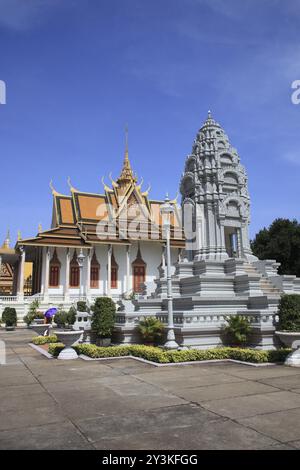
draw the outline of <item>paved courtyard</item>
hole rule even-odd
[[[32,335],[27,329],[7,334],[2,328],[0,332],[0,339],[6,343],[7,365],[0,365],[0,385],[1,407],[0,430],[0,449],[300,449],[300,369],[279,366],[255,367],[226,363],[163,367],[159,368],[130,359],[110,360],[105,362],[76,360],[72,361],[59,361],[45,358],[27,345]]]

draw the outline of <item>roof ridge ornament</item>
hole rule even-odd
[[[56,196],[65,196],[57,191],[56,190],[53,185],[53,180],[51,179],[49,183],[49,185],[53,195]]]
[[[136,188],[139,190],[141,190],[141,188],[143,184],[144,180],[142,176],[141,179],[140,183],[136,185]]]
[[[79,192],[76,188],[72,186],[70,175],[69,177],[68,175],[67,182],[71,192]]]
[[[112,172],[109,173],[109,178],[111,181],[113,187],[118,188],[118,184],[113,180],[112,176]]]
[[[142,191],[142,196],[143,196],[147,197],[151,189],[151,185],[149,182],[147,190],[143,192]]]
[[[105,191],[107,192],[111,192],[111,188],[107,186],[105,182],[104,181],[104,176],[102,176],[101,181],[101,182],[103,186]]]

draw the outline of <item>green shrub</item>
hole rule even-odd
[[[5,324],[7,327],[14,326],[17,324],[17,318],[16,309],[11,307],[5,307],[5,308],[2,314],[2,320]]]
[[[140,321],[138,326],[137,328],[143,339],[145,343],[158,343],[161,339],[163,335],[164,327],[163,323],[155,317],[148,317],[143,320]]]
[[[41,345],[49,343],[57,343],[57,336],[55,335],[51,335],[49,336],[36,336],[32,338],[31,343],[35,344],[36,345]]]
[[[240,315],[227,316],[226,319],[227,324],[222,329],[222,333],[224,337],[226,343],[232,346],[245,346],[249,339],[251,332],[251,326],[249,320],[246,316]]]
[[[98,336],[104,338],[111,337],[113,330],[115,321],[115,317],[116,309],[115,304],[111,298],[107,297],[98,297],[92,307],[93,315],[92,314],[91,328],[94,333]]]
[[[73,325],[75,323],[76,317],[76,308],[72,306],[69,310],[66,315],[66,323],[69,325]]]
[[[48,352],[55,357],[57,357],[64,347],[65,347],[64,344],[60,343],[50,343],[49,345]]]
[[[44,319],[44,315],[43,313],[38,311],[40,304],[38,299],[34,299],[36,300],[32,301],[29,307],[28,314],[23,317],[23,321],[29,326],[35,318]]]
[[[289,331],[300,331],[300,294],[285,294],[281,296],[278,309],[279,318],[278,329],[284,331],[284,330]]]
[[[87,306],[87,303],[84,301],[78,301],[77,304],[77,311],[82,312],[88,312],[89,310]]]
[[[67,320],[68,312],[67,312],[63,310],[59,310],[54,316],[54,321],[57,325],[58,326],[63,327],[67,324]]]
[[[160,348],[142,345],[130,345],[106,347],[99,347],[95,345],[87,344],[80,344],[73,346],[78,354],[83,354],[92,358],[103,358],[129,356],[139,357],[157,363],[174,363],[213,360],[220,360],[231,359],[253,363],[283,362],[291,350],[290,349],[270,350],[260,350],[224,347],[205,350],[192,349],[186,350],[167,351]]]

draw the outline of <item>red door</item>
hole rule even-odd
[[[134,266],[134,270],[133,275],[134,275],[133,284],[133,288],[134,292],[141,292],[142,288],[141,286],[145,281],[145,267],[143,266]]]

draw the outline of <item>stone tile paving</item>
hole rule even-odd
[[[100,362],[48,360],[26,344],[33,334],[26,329],[8,333],[1,329],[0,339],[6,342],[7,365],[0,365],[1,416],[0,423],[0,449],[200,449],[300,449],[300,369],[281,366],[251,367],[238,364],[220,363],[164,367],[159,368],[130,359],[112,360]]]

